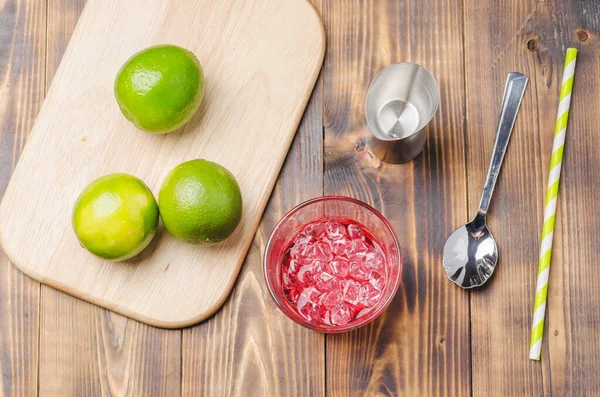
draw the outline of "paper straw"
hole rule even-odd
[[[542,339],[544,330],[544,324],[549,275],[549,269],[551,261],[553,234],[562,161],[566,130],[568,121],[577,52],[576,48],[569,48],[566,53],[561,89],[560,94],[550,166],[544,213],[544,220],[541,237],[541,243],[538,272],[530,346],[529,358],[533,360],[540,360]]]

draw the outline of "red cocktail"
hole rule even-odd
[[[265,277],[271,294],[282,311],[295,321],[309,328],[325,332],[342,332],[357,328],[371,321],[379,315],[391,301],[399,285],[401,261],[400,249],[392,228],[381,214],[365,203],[346,197],[324,197],[305,202],[287,213],[276,227],[268,243],[264,263]]]

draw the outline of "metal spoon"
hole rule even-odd
[[[487,177],[477,214],[472,221],[454,231],[446,242],[443,252],[443,266],[449,279],[462,288],[471,288],[481,286],[491,277],[498,260],[498,251],[496,243],[486,225],[486,216],[494,188],[517,115],[528,79],[527,77],[519,73],[510,73],[506,82],[495,142]]]

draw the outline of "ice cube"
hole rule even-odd
[[[300,267],[296,276],[299,281],[306,284],[312,285],[314,282],[313,264],[309,263]]]
[[[370,251],[371,251],[371,247],[365,242],[361,240],[357,239],[353,239],[352,241],[351,239],[352,249],[354,254],[359,253],[365,254]]]
[[[361,288],[360,284],[352,280],[348,280],[344,287],[344,301],[345,301],[353,305],[357,305],[360,300]]]
[[[313,249],[312,254],[315,258],[325,262],[330,261],[333,259],[333,255],[329,244],[321,241],[322,242],[316,242],[314,245]]]
[[[288,264],[287,269],[288,273],[292,274],[296,272],[298,269],[298,261],[294,259],[293,259],[288,262]]]
[[[369,280],[369,275],[368,270],[364,264],[364,263],[359,262],[355,261],[351,261],[353,262],[350,262],[350,270],[349,275],[355,280],[363,282]]]
[[[346,259],[342,257],[339,257],[329,262],[329,268],[334,275],[338,277],[347,277],[350,271],[350,262]]]
[[[352,319],[352,311],[350,307],[346,304],[341,303],[335,306],[329,310],[331,323],[335,325],[345,325],[349,323]]]
[[[318,291],[313,287],[308,287],[303,289],[299,296],[299,298],[297,304],[297,308],[299,309],[305,305],[310,302],[313,302],[312,297],[314,293],[318,293]]]
[[[342,254],[347,251],[352,251],[351,240],[344,236],[342,236],[338,238],[331,241],[330,246],[331,246],[331,250],[335,255],[339,255]]]
[[[364,240],[365,237],[364,233],[362,229],[359,225],[353,224],[349,224],[347,227],[349,237],[352,239],[357,239]]]
[[[370,284],[378,290],[381,291],[384,289],[386,281],[385,276],[381,273],[375,270],[372,270],[369,274],[369,280]]]
[[[341,224],[338,222],[329,220],[326,224],[326,227],[328,236],[332,239],[336,239],[347,235],[347,231],[345,227]]]
[[[325,309],[329,310],[330,309],[343,301],[343,293],[342,291],[338,289],[334,289],[323,296],[321,303]]]
[[[301,307],[298,306],[298,311],[307,321],[311,321],[320,320],[320,312],[321,310],[318,304],[311,302],[307,302],[306,304]]]
[[[329,273],[323,271],[315,276],[315,285],[317,289],[324,292],[332,290],[336,285],[336,281],[337,281],[335,277]]]
[[[370,312],[373,308],[368,307],[361,310],[360,310],[356,316],[356,318],[359,318]]]
[[[384,260],[383,256],[380,252],[376,250],[368,251],[365,255],[365,261],[367,268],[378,270],[382,270],[384,267]]]
[[[290,301],[295,304],[298,300],[300,295],[300,292],[295,288],[291,288],[293,289],[287,289],[285,292],[286,296],[288,299]]]
[[[290,252],[290,256],[295,259],[303,257],[307,255],[312,247],[312,245],[307,243],[296,243],[291,247]]]
[[[317,222],[307,225],[303,231],[304,234],[314,237],[316,239],[320,239],[326,235],[327,235],[327,232],[325,224],[321,222]]]
[[[294,239],[294,244],[299,245],[306,245],[312,242],[314,238],[310,235],[303,232],[300,232]]]
[[[284,285],[287,286],[291,285],[292,283],[291,279],[288,273],[289,272],[284,271],[282,276]]]
[[[376,289],[372,284],[366,283],[361,286],[360,303],[368,307],[372,307],[379,301],[380,297],[380,291]]]

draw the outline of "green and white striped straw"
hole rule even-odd
[[[549,275],[549,269],[551,261],[552,247],[556,208],[565,138],[568,120],[577,54],[577,49],[569,48],[566,53],[555,131],[546,196],[544,214],[544,221],[542,231],[537,283],[535,298],[533,320],[530,344],[529,358],[533,360],[540,360],[542,339],[544,330],[544,324]]]

